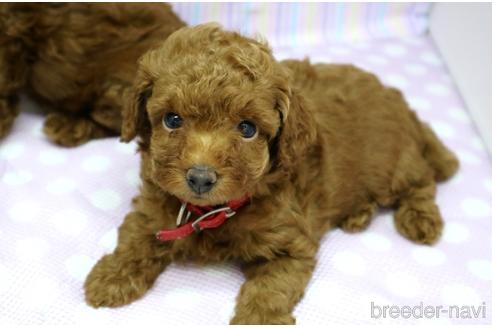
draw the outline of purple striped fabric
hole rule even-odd
[[[405,37],[423,34],[427,31],[430,3],[173,3],[174,10],[190,25],[214,21],[221,23],[225,28],[238,31],[248,35],[255,35],[259,34],[267,38],[272,45],[282,46],[295,45],[315,45],[330,41],[358,41],[394,37]]]

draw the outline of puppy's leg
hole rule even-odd
[[[53,142],[61,146],[72,147],[80,145],[85,143],[92,139],[101,138],[111,135],[106,129],[99,125],[91,119],[58,112],[54,112],[49,114],[48,114],[45,120],[43,130],[47,137]]]
[[[123,81],[113,79],[109,81],[104,85],[102,94],[96,102],[93,109],[90,114],[91,118],[100,125],[113,132],[115,135],[120,133],[122,122],[122,112],[125,102],[131,91],[131,84],[128,84]]]
[[[127,304],[141,297],[151,287],[158,276],[170,262],[165,248],[170,245],[159,243],[155,238],[155,232],[159,229],[155,221],[135,211],[126,216],[125,222],[119,228],[118,246],[112,254],[102,257],[89,274],[84,284],[86,302],[93,307],[107,306],[114,307]]]
[[[410,188],[400,199],[398,207],[394,216],[396,228],[401,235],[415,242],[422,244],[433,244],[438,240],[442,232],[443,226],[443,221],[441,217],[440,212],[435,202],[435,197],[436,189],[435,182],[431,182],[427,185]]]
[[[18,99],[17,92],[25,84],[26,68],[22,59],[24,56],[22,46],[14,42],[10,43],[6,42],[0,45],[0,139],[7,135],[11,128],[15,119],[19,112],[18,107]]]
[[[17,104],[18,100],[16,96],[0,96],[0,139],[6,136],[11,129],[14,121],[19,112]]]
[[[378,207],[376,203],[368,203],[363,206],[357,213],[347,218],[340,224],[340,228],[345,232],[354,233],[364,231],[369,225]]]
[[[120,133],[122,120],[121,117],[121,111],[124,105],[124,101],[125,93],[129,87],[123,82],[113,82],[105,85],[102,93],[95,102],[93,106],[85,116],[57,112],[49,114],[46,119],[44,126],[44,131],[50,140],[59,145],[70,147],[81,145],[93,139],[116,136]]]
[[[295,318],[291,315],[294,307],[303,295],[306,286],[311,277],[315,264],[315,259],[311,257],[303,258],[296,258],[285,256],[274,260],[258,263],[250,264],[245,268],[245,272],[247,280],[243,285],[238,296],[234,318],[231,320],[231,324],[295,324]]]

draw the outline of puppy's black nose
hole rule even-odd
[[[189,186],[192,190],[198,194],[201,194],[210,191],[213,187],[217,180],[217,176],[214,170],[208,166],[204,166],[198,165],[200,166],[194,166],[188,170],[186,176],[187,182]]]

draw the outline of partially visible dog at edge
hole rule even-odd
[[[154,46],[160,44],[169,34],[186,25],[173,12],[168,4],[159,3],[2,3],[0,7],[0,139],[9,133],[18,113],[19,92],[25,92],[40,102],[49,113],[44,124],[44,132],[51,141],[62,146],[77,146],[92,139],[119,135],[121,126],[121,111],[137,70],[137,59]]]
[[[247,279],[239,292],[232,324],[291,324],[295,322],[292,313],[312,275],[321,238],[330,228],[339,227],[350,233],[366,229],[379,207],[395,208],[394,221],[398,233],[419,244],[433,244],[439,239],[444,224],[435,200],[436,183],[452,176],[458,168],[458,160],[409,107],[400,91],[383,85],[374,75],[350,65],[318,64],[294,60],[276,61],[267,44],[224,30],[214,23],[179,29],[159,46],[141,57],[133,89],[132,102],[124,111],[121,140],[128,142],[137,136],[142,160],[140,194],[133,200],[133,209],[119,229],[118,244],[114,252],[103,257],[91,271],[85,283],[86,302],[95,307],[124,305],[142,297],[163,270],[173,261],[197,261],[201,263],[221,261],[239,261]],[[214,208],[247,197],[249,202],[236,209],[236,214],[214,228],[193,232],[181,239],[157,240],[156,233],[160,231],[176,231],[176,217],[183,203],[199,208]]]

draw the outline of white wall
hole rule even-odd
[[[431,35],[435,41],[451,72],[483,139],[487,145],[490,154],[492,155],[492,3],[439,3],[432,8],[430,27]]]

